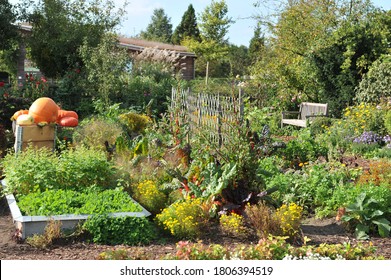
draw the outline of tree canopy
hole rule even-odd
[[[200,33],[197,22],[197,17],[196,19],[195,11],[192,4],[191,3],[188,7],[188,8],[184,14],[183,13],[182,19],[180,23],[176,28],[173,34],[172,38],[172,42],[175,44],[180,44],[183,39],[187,37],[191,38],[197,41],[201,41]]]
[[[120,22],[120,17],[124,11],[121,9],[114,11],[115,6],[113,1],[109,0],[104,1],[92,0],[94,1],[74,0],[69,1],[63,0],[44,0],[36,4],[34,8],[33,13],[29,16],[29,20],[32,25],[32,33],[27,43],[29,48],[31,57],[41,71],[48,77],[57,77],[62,75],[71,68],[83,65],[78,49],[81,45],[86,44],[90,46],[97,46],[105,32],[113,31]]]
[[[11,4],[10,4],[8,0],[0,0],[0,31],[1,29],[0,36],[0,50],[5,50],[9,48],[17,36],[18,35],[17,30],[17,28],[15,24],[16,18],[16,14],[13,10],[13,8]]]
[[[172,28],[171,19],[165,14],[164,9],[160,8],[161,9],[155,9],[151,18],[151,21],[148,26],[146,30],[140,33],[140,37],[143,39],[165,43],[171,43],[172,32]]]

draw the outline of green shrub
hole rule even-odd
[[[359,85],[356,92],[356,97],[355,97],[358,102],[379,102],[381,98],[391,97],[391,55],[387,54],[382,56],[371,65],[368,72],[364,76]]]
[[[62,152],[59,158],[59,162],[57,168],[57,176],[56,180],[58,184],[58,188],[82,190],[89,187],[94,186],[101,188],[106,188],[115,186],[115,170],[111,162],[108,161],[104,152],[86,148],[84,147],[79,147],[75,149],[70,149]]]
[[[12,153],[8,153],[2,162],[3,173],[6,177],[6,183],[7,187],[2,190],[6,193],[27,194],[37,189],[41,189],[43,191],[47,189],[54,189],[59,187],[58,183],[57,170],[59,159],[52,152],[46,149],[35,149],[29,146],[27,149],[16,154]]]
[[[127,112],[129,113],[122,114],[118,117],[121,123],[124,124],[127,129],[129,134],[143,134],[147,126],[152,123],[152,121],[150,117],[132,112]]]
[[[384,119],[384,124],[387,131],[388,135],[391,135],[391,110],[390,110],[385,114]]]
[[[117,138],[124,132],[119,124],[112,121],[106,120],[99,118],[91,118],[89,119],[84,119],[75,130],[73,136],[74,144],[77,146],[84,146],[96,149],[105,150],[105,140],[111,145],[116,143]]]
[[[116,245],[122,244],[131,246],[150,243],[156,236],[155,229],[149,220],[144,217],[130,217],[132,216],[111,218],[106,215],[96,215],[87,219],[83,226],[92,236],[92,241],[99,244]]]
[[[103,189],[115,186],[115,171],[111,163],[107,161],[104,153],[102,152],[81,147],[74,150],[69,149],[62,152],[60,157],[46,149],[35,149],[31,147],[24,151],[16,154],[12,153],[8,154],[2,162],[3,172],[7,179],[7,187],[4,191],[8,193],[25,194],[38,190],[42,192],[46,190],[59,189],[83,190],[92,187]]]
[[[324,117],[316,117],[318,118],[314,118],[314,119],[310,126],[310,133],[312,136],[316,136],[320,134],[325,133],[329,127],[333,124],[334,120],[332,118]]]
[[[285,149],[280,149],[277,154],[283,158],[288,162],[289,167],[299,169],[306,163],[310,161],[315,161],[318,157],[322,156],[326,157],[328,153],[328,149],[324,143],[317,143],[314,139],[310,134],[308,130],[304,130],[299,134],[298,138],[292,140],[288,142]]]

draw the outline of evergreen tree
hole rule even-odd
[[[254,29],[254,34],[251,40],[250,41],[248,52],[248,54],[250,58],[253,63],[257,61],[257,60],[261,58],[263,49],[264,49],[265,43],[265,39],[263,35],[261,33],[261,28],[262,27],[258,26]]]
[[[184,14],[180,23],[175,30],[173,35],[172,38],[172,42],[175,44],[180,44],[183,39],[187,37],[189,37],[197,41],[201,41],[200,34],[200,32],[197,25],[197,21],[194,8],[193,8],[192,4],[190,4],[187,10]]]
[[[161,42],[164,43],[171,43],[172,31],[172,24],[170,23],[171,19],[165,14],[164,9],[160,8],[161,9],[155,9],[151,18],[151,22],[147,27],[146,31],[142,31],[139,36],[143,39]]]

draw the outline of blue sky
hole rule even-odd
[[[198,19],[200,13],[202,13],[206,6],[211,4],[211,0],[194,0],[190,1],[184,0],[128,0],[127,14],[119,31],[122,34],[130,37],[135,35],[146,29],[147,25],[151,22],[151,17],[155,8],[163,8],[166,14],[171,20],[174,30],[181,20],[184,13],[192,3]],[[228,8],[228,15],[236,22],[230,26],[228,37],[230,42],[237,45],[243,45],[248,46],[249,42],[253,35],[253,30],[257,22],[251,17],[260,12],[252,5],[257,0],[226,0]],[[391,10],[391,0],[371,0],[376,6],[387,10]],[[122,6],[125,0],[113,0],[118,6]],[[8,0],[12,3],[20,2],[22,0]]]
[[[132,36],[146,29],[147,25],[151,22],[151,17],[155,8],[163,8],[166,14],[171,20],[174,30],[181,20],[184,13],[190,4],[192,4],[195,10],[197,17],[204,11],[205,7],[211,3],[211,0],[195,0],[191,1],[183,0],[129,0],[127,18],[124,22],[120,32],[128,36]],[[254,28],[256,25],[256,21],[250,18],[260,12],[258,9],[254,8],[253,4],[257,0],[226,0],[228,8],[228,15],[236,22],[230,26],[228,37],[231,43],[238,45],[243,45],[247,46],[253,35]],[[391,0],[371,0],[377,6],[387,10],[391,9]],[[115,2],[123,3],[123,0],[118,0]]]

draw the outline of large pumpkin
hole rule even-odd
[[[33,117],[35,122],[35,123],[46,122],[51,123],[55,123],[57,119],[59,107],[58,106],[51,98],[45,97],[41,97],[34,101],[32,105],[30,106],[29,111],[29,115]]]

